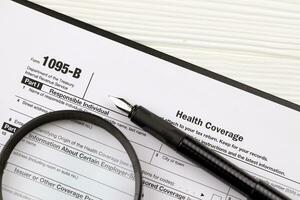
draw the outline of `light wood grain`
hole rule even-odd
[[[35,2],[76,18],[159,50],[234,79],[285,99],[300,104],[300,0],[284,0],[280,1],[264,0],[214,0],[210,1],[204,0],[77,0],[33,0]]]

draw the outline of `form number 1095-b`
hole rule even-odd
[[[43,66],[45,66],[51,69],[53,69],[64,74],[69,74],[73,75],[71,76],[78,79],[79,78],[82,71],[80,68],[76,68],[73,70],[70,69],[70,65],[61,61],[59,61],[53,58],[49,58],[49,56],[45,56],[44,59]]]

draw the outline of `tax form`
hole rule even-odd
[[[56,110],[71,109],[87,111],[107,119],[120,129],[132,143],[141,162],[143,173],[143,199],[148,200],[156,199],[169,200],[242,200],[246,198],[166,146],[133,124],[116,110],[108,98],[108,94],[123,97],[134,103],[138,103],[146,107],[199,141],[228,159],[252,175],[261,179],[293,199],[300,199],[300,174],[299,145],[300,119],[299,106],[292,104],[206,71],[137,44],[71,19],[30,4],[6,0],[0,2],[0,23],[1,31],[0,40],[1,86],[0,122],[2,128],[0,132],[0,143],[2,148],[10,136],[22,125],[34,117]],[[87,147],[95,145],[93,138],[82,138],[73,134],[61,141],[49,134],[43,136],[45,141],[52,140],[44,148],[49,148],[73,140],[78,143],[84,143]],[[5,189],[18,199],[46,200],[41,192],[20,189],[13,184]],[[62,199],[84,199],[79,188],[90,186],[88,181],[72,181],[69,185],[77,192],[78,196],[70,196],[65,192],[60,193]],[[102,160],[120,160],[112,150],[103,153],[93,152],[87,148],[82,148],[81,151]],[[104,193],[92,192],[88,193],[95,199],[111,199]],[[41,187],[44,193],[53,192],[53,187]],[[38,161],[43,159],[35,155],[34,159]],[[32,135],[32,142],[38,142]],[[78,174],[84,170],[78,167]],[[58,187],[54,177],[53,184]],[[71,149],[80,148],[70,145]],[[41,174],[49,178],[50,174]],[[83,176],[77,180],[84,180]],[[20,176],[16,170],[16,176]]]

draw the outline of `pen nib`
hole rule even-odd
[[[124,111],[128,116],[131,111],[133,107],[132,105],[122,98],[114,97],[115,96],[110,96],[108,97],[112,100],[116,107],[123,111]]]

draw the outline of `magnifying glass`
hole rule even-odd
[[[114,126],[109,122],[98,116],[86,112],[76,111],[55,111],[35,118],[22,126],[9,140],[6,144],[1,153],[0,160],[0,179],[1,183],[0,200],[16,200],[20,199],[37,200],[50,200],[57,199],[72,200],[76,199],[83,200],[103,200],[107,199],[112,200],[137,200],[141,199],[142,179],[141,167],[136,154],[132,146],[126,137]]]

